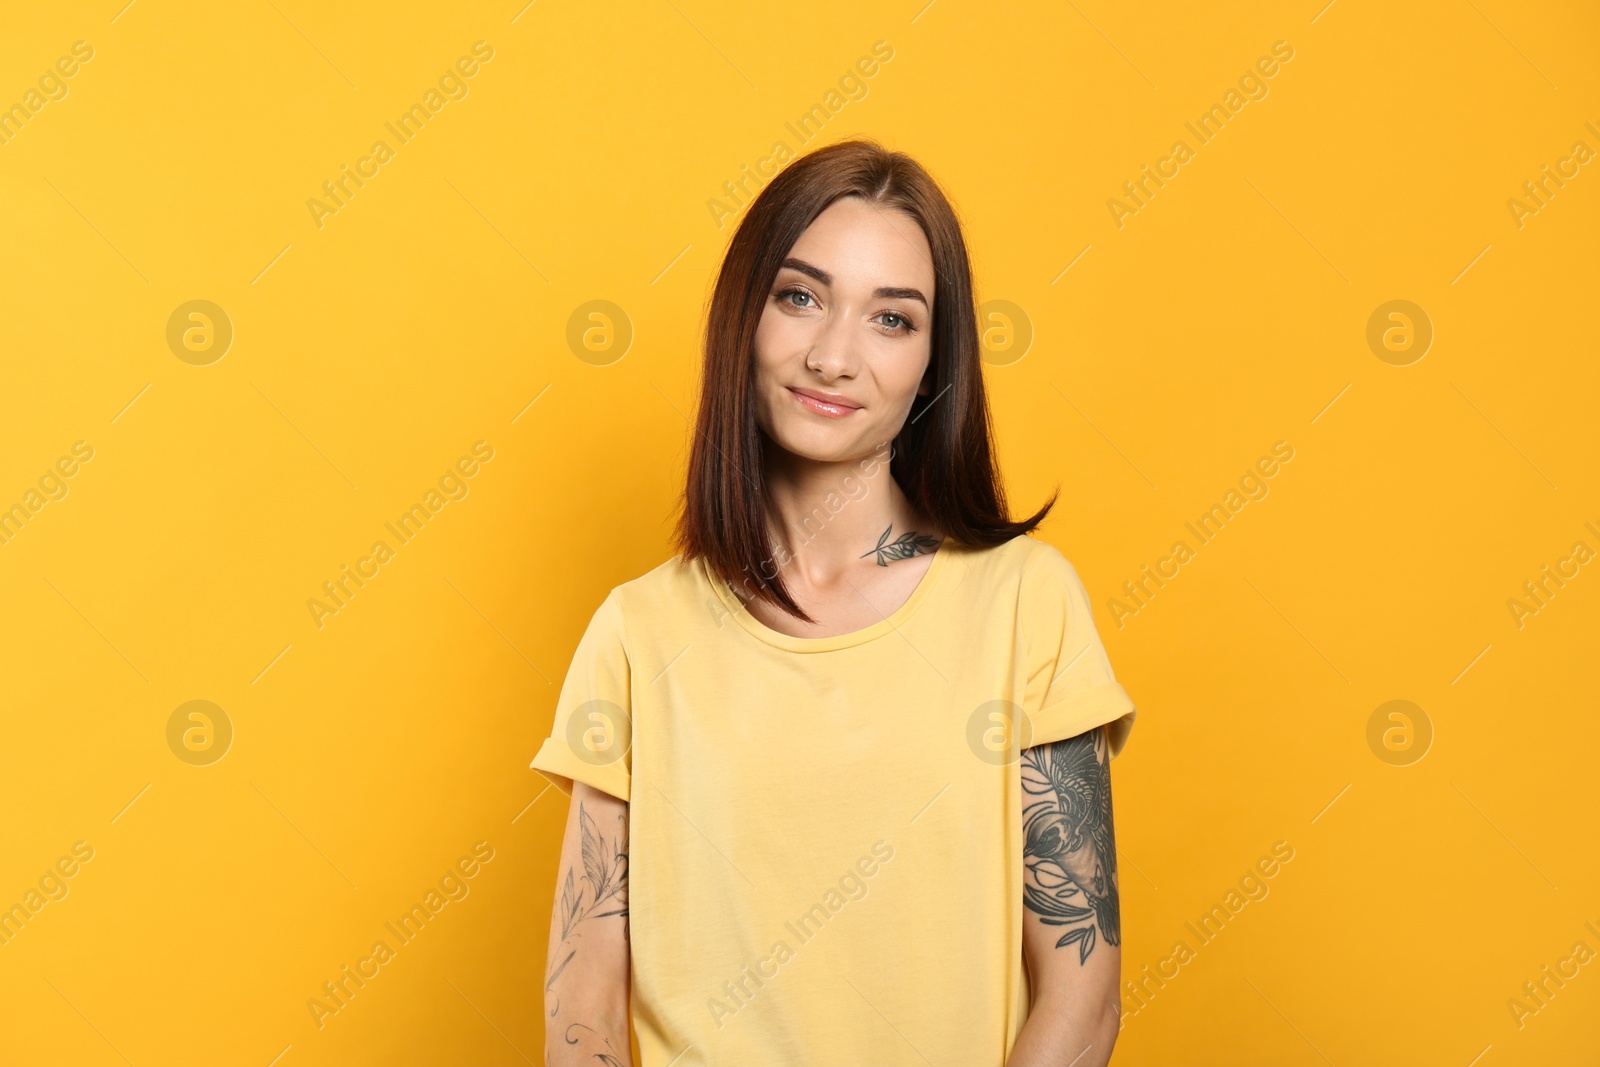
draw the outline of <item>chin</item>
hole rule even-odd
[[[790,454],[809,461],[821,463],[839,462],[854,458],[860,447],[858,433],[830,432],[824,427],[809,426],[797,432],[794,426],[778,426],[775,433],[769,432],[768,437],[777,447]]]

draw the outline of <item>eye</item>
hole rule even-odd
[[[797,296],[802,297],[807,300],[813,300],[810,294],[799,288],[791,287],[783,290],[777,295],[777,299],[781,302],[792,296]],[[796,304],[791,302],[790,306],[795,307],[808,307],[814,305]]]
[[[908,318],[892,311],[887,311],[880,314],[879,320],[893,320],[885,323],[891,333],[908,335],[915,332],[917,328],[913,326]]]

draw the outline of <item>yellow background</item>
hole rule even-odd
[[[1155,963],[1280,840],[1295,858],[1125,1024],[1116,1063],[1539,1065],[1591,1061],[1600,1042],[1600,963],[1591,962],[1519,1029],[1506,1002],[1600,927],[1594,651],[1600,567],[1591,562],[1520,629],[1506,602],[1581,540],[1600,550],[1594,304],[1600,164],[1591,162],[1520,229],[1506,202],[1580,140],[1600,151],[1599,22],[1592,5],[1506,2],[1166,5],[960,3],[754,7],[729,3],[332,5],[289,0],[229,5],[114,0],[11,8],[0,42],[0,105],[19,100],[80,39],[95,54],[0,152],[7,255],[0,262],[0,506],[19,502],[78,440],[94,455],[0,552],[4,671],[0,905],[20,899],[80,839],[95,855],[0,953],[0,1063],[507,1064],[541,1061],[540,982],[565,799],[529,769],[575,641],[607,590],[664,560],[696,384],[698,326],[725,239],[707,202],[756,161],[880,39],[894,52],[811,144],[865,133],[914,155],[946,186],[964,218],[984,300],[1012,301],[1032,323],[1032,347],[986,368],[1003,466],[1018,511],[1063,490],[1043,534],[1077,564],[1140,722],[1114,770],[1128,978]],[[495,849],[469,889],[319,1030],[307,1004],[479,840]],[[1225,530],[1119,629],[1107,604],[1280,439],[1296,453]],[[480,39],[495,52],[428,126],[320,228],[307,205]],[[1116,226],[1106,202],[1156,160],[1278,40],[1295,56],[1140,212]],[[494,457],[345,607],[318,626],[307,605],[480,440]],[[1397,298],[1424,308],[1436,337],[1420,362],[1390,366],[1365,341],[1372,310]],[[189,766],[167,746],[167,720],[190,699],[222,707],[236,734],[220,762]],[[1421,761],[1395,767],[1368,748],[1368,718],[1395,698],[1420,706],[1435,736]],[[235,333],[223,359],[196,367],[167,346],[168,318],[196,298],[222,307]],[[620,360],[580,360],[565,340],[572,311],[597,298],[620,306],[635,334]]]

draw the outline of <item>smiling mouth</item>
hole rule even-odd
[[[860,409],[859,406],[840,401],[833,400],[788,386],[788,389],[801,407],[814,413],[830,418],[843,418]]]

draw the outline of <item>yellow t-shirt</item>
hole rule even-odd
[[[1019,749],[1059,740],[1111,722],[1111,753],[1121,751],[1135,718],[1134,705],[1112,673],[1077,572],[1058,550],[1025,534],[990,550],[941,545],[909,600],[887,617],[854,633],[822,638],[785,636],[755,619],[703,562],[673,559],[610,591],[580,640],[560,694],[551,733],[531,765],[567,792],[575,778],[629,802],[629,923],[632,965],[631,1015],[644,1067],[804,1065],[958,1063],[975,1067],[1002,1066],[1028,1014],[1030,993],[1022,953],[1023,850]]]

